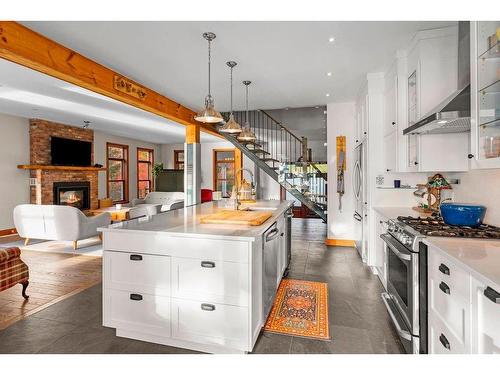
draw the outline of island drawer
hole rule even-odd
[[[144,231],[144,233],[136,231],[129,233],[125,231],[110,231],[104,233],[104,250],[131,252],[146,252],[149,254],[188,257],[199,259],[204,258],[244,263],[248,263],[248,255],[252,245],[251,241],[243,241],[228,239],[218,239],[170,236],[161,233]]]
[[[134,291],[124,291],[105,289],[104,294],[104,317],[103,321],[105,326],[132,331],[167,337],[171,337],[171,301],[170,297],[155,296]]]
[[[171,258],[167,256],[162,256],[145,254],[108,251],[104,251],[103,265],[104,271],[104,288],[123,290],[131,290],[142,293],[167,296],[171,296]]]
[[[207,344],[223,345],[242,350],[250,351],[248,336],[248,308],[221,304],[205,301],[197,301],[172,298],[172,337],[179,339]]]
[[[172,296],[182,298],[200,300],[209,300],[218,303],[224,303],[242,306],[248,306],[249,291],[248,270],[248,264],[231,262],[227,262],[210,259],[195,259],[172,257]]]

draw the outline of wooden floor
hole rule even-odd
[[[98,257],[66,254],[41,252],[24,250],[21,254],[21,258],[28,265],[30,274],[29,285],[27,293],[30,297],[27,301],[21,296],[22,285],[17,285],[0,293],[0,330],[27,316],[37,312],[49,306],[96,284],[101,282],[101,270],[102,258]],[[15,241],[19,237],[10,236],[0,238],[0,244]]]

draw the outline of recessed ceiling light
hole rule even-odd
[[[325,109],[323,112],[326,116],[327,112]]]
[[[329,97],[331,95],[328,93],[326,93],[326,97]]]
[[[447,120],[443,120],[436,122],[439,124],[443,124],[447,123]]]
[[[333,37],[331,37],[327,40],[331,43],[335,42],[335,38]]]
[[[331,72],[327,72],[327,76],[330,76],[328,77],[332,76],[332,73]]]
[[[316,109],[320,108],[318,107],[320,106],[315,106]]]
[[[325,141],[324,146],[327,147],[327,142],[326,143]]]

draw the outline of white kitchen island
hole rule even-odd
[[[260,201],[248,207],[272,210],[272,216],[260,226],[217,224],[200,224],[200,217],[221,210],[216,201],[117,224],[100,229],[103,233],[103,326],[115,328],[118,336],[211,353],[243,353],[252,351],[266,318],[268,306],[286,268],[286,245],[287,241],[286,216],[292,202],[282,201]]]

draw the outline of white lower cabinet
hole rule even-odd
[[[172,337],[183,340],[196,342],[209,345],[221,345],[243,350],[248,350],[249,340],[248,313],[248,309],[245,307],[190,300],[185,300],[172,298]]]
[[[491,353],[500,353],[500,294],[497,289],[479,280],[478,276],[474,275],[458,262],[434,246],[428,246],[428,299],[429,335],[429,353],[449,354],[472,353],[482,354]]]
[[[473,353],[494,354],[500,354],[500,289],[496,289],[474,278],[472,280],[472,299],[473,321],[472,347]]]
[[[387,261],[388,257],[387,250],[387,246],[385,242],[380,237],[381,234],[386,233],[387,229],[387,222],[389,219],[377,212],[376,217],[376,223],[375,254],[375,267],[377,271],[378,276],[385,289],[387,290]]]
[[[104,310],[104,325],[110,327],[166,337],[171,337],[171,301],[170,297],[158,296],[140,293],[133,291],[125,291],[108,289],[104,291],[104,303],[106,307]]]
[[[207,299],[214,302],[231,304],[243,306],[248,306],[249,300],[249,289],[248,264],[242,263],[228,262],[205,259],[205,260],[172,257],[172,297],[202,300]]]

